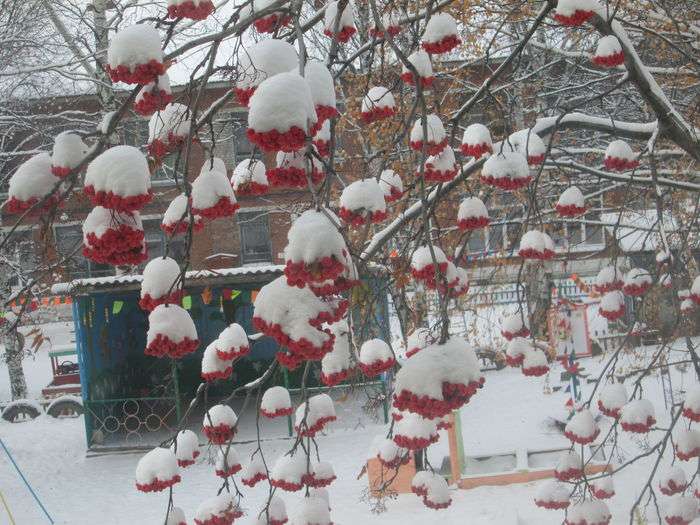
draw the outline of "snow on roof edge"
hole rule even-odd
[[[132,274],[130,275],[123,275],[78,279],[68,282],[54,284],[51,289],[51,293],[59,295],[64,294],[69,294],[80,288],[106,288],[112,286],[136,284],[140,284],[143,278],[141,274]],[[211,270],[191,270],[186,273],[186,280],[197,280],[209,278],[240,276],[271,274],[281,274],[284,269],[284,265],[261,265],[259,266],[249,266]]]

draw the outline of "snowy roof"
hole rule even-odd
[[[249,281],[251,277],[255,277],[254,281],[264,280],[256,278],[275,277],[283,273],[284,265],[261,265],[211,270],[194,270],[186,272],[186,281],[190,283],[194,281],[198,284],[223,284]],[[123,275],[80,279],[65,283],[58,283],[52,286],[52,294],[71,294],[75,295],[84,294],[94,291],[113,289],[139,289],[143,278],[142,274]]]
[[[606,213],[601,214],[601,221],[610,225],[605,227],[610,236],[614,234],[619,245],[624,252],[647,251],[656,251],[661,245],[659,233],[660,228],[657,211],[652,209]],[[663,217],[665,232],[669,235],[677,230],[677,224],[670,214]],[[615,227],[619,220],[619,227]]]

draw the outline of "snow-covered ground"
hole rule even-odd
[[[14,425],[0,420],[0,436],[57,523],[76,525],[100,523],[110,524],[161,523],[167,503],[166,493],[144,494],[134,489],[134,470],[142,453],[116,454],[86,457],[83,418],[58,420],[42,415],[35,420]],[[532,503],[538,483],[452,491],[453,503],[449,510],[437,512],[427,509],[415,495],[402,495],[388,502],[388,512],[374,515],[362,497],[368,483],[365,475],[358,478],[373,437],[386,431],[383,425],[371,423],[358,427],[339,420],[318,442],[322,459],[331,461],[339,478],[329,487],[334,522],[344,524],[433,524],[521,524],[544,525],[562,522],[562,512],[541,510]],[[564,404],[568,395],[562,390],[549,392],[549,387],[558,387],[560,370],[557,364],[547,378],[526,378],[513,369],[486,373],[486,385],[460,413],[465,453],[469,456],[512,451],[521,447],[537,449],[565,446],[569,443],[546,422],[550,417],[565,417]],[[220,484],[206,451],[196,464],[182,472],[183,481],[175,487],[175,502],[185,510],[190,519],[201,500],[214,494]],[[0,489],[18,524],[39,524],[48,522],[13,468],[4,452],[0,450]],[[614,523],[628,523],[630,508],[649,470],[649,459],[617,473],[614,479],[617,494],[610,502]],[[48,360],[40,350],[37,359],[26,363],[25,367],[32,392],[36,393],[51,378]],[[623,434],[613,460],[620,462],[633,457],[655,440],[653,435],[642,439],[633,439]],[[644,395],[654,403],[661,428],[668,422],[658,375],[644,381]],[[257,488],[245,490],[244,508],[250,513],[240,523],[255,523],[251,515],[257,512],[267,497],[267,485],[259,484]],[[266,460],[272,460],[289,449],[291,441],[279,439],[264,442]],[[691,370],[682,373],[674,369],[672,373],[675,390],[684,390],[692,380]],[[438,465],[448,450],[445,438],[430,453],[431,463]],[[69,339],[65,326],[49,325],[57,345]],[[602,366],[602,357],[581,361],[589,373],[595,373]],[[652,349],[640,349],[624,358],[623,366],[630,366]],[[292,512],[301,495],[283,493],[288,509]],[[253,445],[242,444],[237,446],[241,458],[252,452]],[[7,389],[6,370],[0,368],[0,389]],[[681,465],[690,477],[695,463]],[[0,524],[10,522],[0,506]],[[584,397],[590,393],[591,386],[583,384]],[[649,513],[649,523],[656,523],[655,516]],[[608,423],[604,420],[602,424],[603,435]]]

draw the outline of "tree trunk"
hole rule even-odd
[[[5,346],[5,355],[4,355],[8,370],[12,400],[23,399],[27,398],[28,394],[26,380],[22,366],[23,350],[19,335],[15,329],[4,333],[2,339]]]
[[[548,340],[548,312],[551,306],[551,289],[553,285],[551,272],[545,265],[537,263],[538,264],[529,264],[525,269],[525,279],[527,295],[527,300],[530,320],[530,331],[536,339],[543,340]]]

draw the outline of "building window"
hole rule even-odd
[[[54,230],[55,240],[55,246],[58,256],[65,260],[60,264],[64,270],[66,279],[69,280],[92,277],[98,277],[114,275],[114,269],[111,265],[95,263],[83,256],[82,251],[83,240],[82,225],[78,224],[72,225],[56,225]]]
[[[237,219],[240,229],[241,249],[241,261],[242,265],[251,264],[267,263],[272,262],[272,252],[269,227],[268,212],[264,211],[256,211],[252,212],[238,212]]]
[[[160,226],[162,219],[147,219],[143,220],[143,224],[148,257],[148,260],[158,257],[162,257],[167,252],[168,256],[179,262],[184,259],[185,251],[185,240],[183,236],[177,236],[170,238],[163,232]],[[139,268],[143,269],[146,263],[143,263]]]
[[[19,230],[13,231],[6,245],[3,249],[8,256],[0,269],[8,279],[7,284],[12,287],[22,286],[28,282],[32,276],[32,272],[36,269],[37,257],[33,237],[33,232],[31,229]]]

